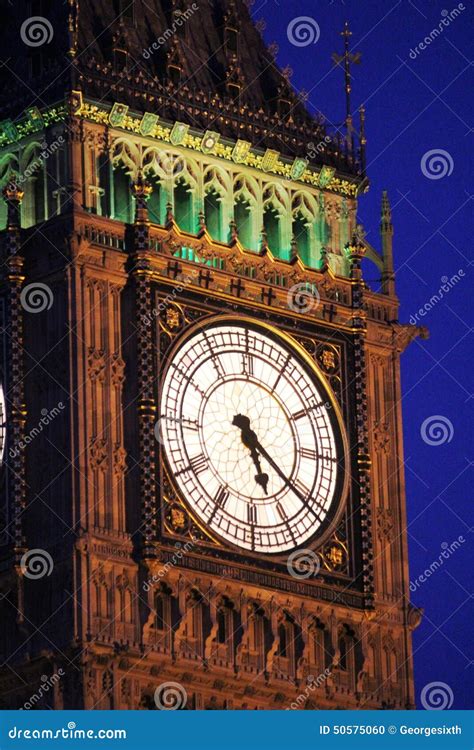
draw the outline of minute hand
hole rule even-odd
[[[308,500],[294,485],[286,476],[282,471],[278,465],[271,457],[261,444],[257,441],[255,446],[260,453],[272,467],[288,488],[292,490],[295,495],[299,498],[304,505],[308,506]]]

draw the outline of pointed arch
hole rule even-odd
[[[225,171],[218,167],[211,165],[204,170],[203,179],[203,208],[206,226],[211,237],[222,242],[226,241],[226,234],[231,215],[229,210],[231,191],[231,181],[229,175]]]
[[[250,177],[242,175],[238,175],[234,180],[233,190],[234,210],[234,219],[236,224],[240,242],[245,248],[255,250],[257,247],[257,241],[261,228],[256,226],[257,214],[258,196],[259,192],[257,183]]]
[[[173,208],[173,212],[175,221],[179,228],[189,233],[196,233],[198,224],[196,210],[196,197],[199,171],[197,165],[193,160],[172,154],[171,157]]]
[[[318,209],[316,201],[311,195],[302,192],[298,192],[293,195],[291,210],[292,220],[292,235],[296,244],[298,254],[305,265],[317,267],[320,257],[320,247],[316,249],[316,237],[315,229],[318,213]]]
[[[263,226],[266,236],[269,248],[275,256],[284,259],[289,259],[290,234],[289,229],[285,220],[289,213],[289,198],[288,194],[281,186],[271,183],[266,185],[263,194]]]
[[[330,668],[332,664],[334,655],[334,648],[332,643],[330,631],[326,624],[316,616],[311,622],[308,629],[309,637],[309,662],[311,670],[320,675],[326,669]]]

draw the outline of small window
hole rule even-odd
[[[240,95],[240,86],[239,86],[235,84],[232,83],[228,84],[228,92],[230,96],[233,101],[237,101]]]
[[[132,22],[134,21],[134,0],[116,0],[114,4],[116,14],[125,20]]]
[[[225,610],[221,609],[218,612],[217,618],[218,622],[217,643],[221,644],[225,644],[227,639],[227,618]]]
[[[157,595],[155,602],[155,626],[157,630],[165,630],[166,626],[165,618],[165,614],[164,601],[162,595]]]
[[[177,66],[173,65],[169,65],[168,68],[168,75],[170,80],[173,85],[179,85],[181,78],[181,69]]]
[[[115,69],[119,72],[128,70],[128,54],[125,50],[119,49],[114,49],[114,61]]]
[[[342,637],[339,641],[339,650],[340,652],[339,665],[342,670],[347,670],[347,647],[346,638]]]
[[[279,642],[278,655],[284,658],[288,657],[287,656],[287,630],[285,624],[280,624],[278,629],[279,637]]]
[[[225,44],[227,52],[233,54],[238,54],[238,33],[236,29],[229,27],[225,28]]]
[[[278,112],[279,116],[286,119],[290,114],[291,112],[291,104],[289,100],[285,99],[279,99],[278,102]]]

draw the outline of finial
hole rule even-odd
[[[383,190],[382,194],[381,211],[381,229],[386,229],[392,226],[392,220],[391,209],[387,191]]]
[[[267,232],[263,226],[260,235],[260,245],[261,251],[265,251],[269,249]]]
[[[206,231],[207,227],[206,228],[205,214],[203,210],[200,210],[198,216],[198,223],[199,227],[198,234],[199,235],[203,234]]]
[[[393,259],[393,229],[391,209],[387,191],[385,189],[382,193],[380,230],[381,236],[383,264],[382,279],[382,289],[384,293],[390,296],[395,296],[395,277]]]
[[[365,109],[364,105],[359,106],[360,127],[359,131],[360,153],[360,160],[361,164],[362,174],[365,174],[366,162],[366,144],[367,142],[365,134]]]
[[[348,21],[346,21],[341,35],[344,39],[344,52],[341,56],[337,53],[333,53],[332,58],[336,66],[344,62],[345,85],[346,103],[346,136],[349,150],[352,148],[352,121],[351,98],[351,64],[359,64],[361,60],[361,52],[350,53],[349,44],[352,33],[350,30]]]
[[[362,225],[358,224],[353,231],[351,241],[345,245],[345,252],[350,263],[350,279],[357,281],[362,281],[361,262],[366,252],[366,248],[364,242],[365,233]]]
[[[2,191],[3,196],[7,204],[7,229],[19,229],[21,225],[20,208],[24,195],[24,190],[21,189],[18,183],[16,174],[12,173],[7,183]]]
[[[149,224],[149,219],[147,206],[147,202],[152,192],[152,186],[145,178],[141,170],[139,171],[135,181],[131,182],[130,187],[131,192],[135,199],[135,224]]]
[[[298,256],[298,245],[297,240],[295,235],[293,235],[291,239],[290,248],[290,259],[291,261],[295,260]]]
[[[318,269],[322,272],[326,272],[329,268],[329,261],[327,248],[324,245],[321,249],[321,260],[320,269]]]
[[[238,234],[237,225],[234,218],[232,218],[229,223],[229,243],[231,244],[235,243],[238,239]]]
[[[174,221],[173,208],[171,203],[167,201],[166,206],[166,212],[165,225],[168,229],[169,228],[173,225]]]
[[[9,179],[2,191],[5,201],[19,204],[22,202],[24,195],[24,191],[19,187],[16,174],[12,174]]]

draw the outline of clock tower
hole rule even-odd
[[[0,514],[1,704],[3,708],[152,709],[231,709],[414,708],[411,632],[422,615],[409,601],[399,355],[422,330],[399,322],[392,251],[393,226],[387,193],[382,196],[380,252],[370,245],[356,219],[358,199],[366,192],[364,109],[359,110],[356,138],[348,91],[346,128],[341,134],[310,114],[273,58],[242,0],[217,0],[201,5],[175,0],[94,3],[90,0],[6,3],[4,34],[15,61],[2,68],[0,167],[4,198],[0,275]],[[363,278],[366,263],[380,280],[372,289]]]

